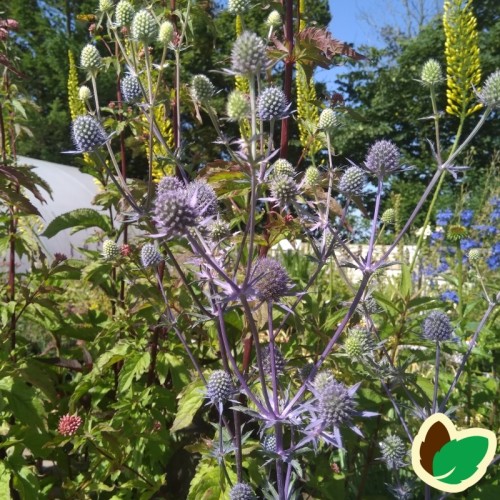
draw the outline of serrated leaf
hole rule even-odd
[[[200,408],[204,400],[203,382],[200,380],[196,380],[187,386],[181,394],[179,401],[177,414],[171,428],[171,432],[176,432],[187,427],[191,424],[196,411]]]
[[[84,229],[95,227],[102,229],[104,232],[109,233],[112,229],[109,217],[104,215],[93,209],[87,208],[81,208],[60,215],[53,219],[47,227],[42,235],[48,238],[53,237],[61,231],[72,228],[75,232]]]
[[[132,356],[127,358],[120,372],[119,381],[119,391],[122,393],[126,392],[131,386],[132,382],[137,379],[148,370],[151,359],[150,352],[144,352],[142,353],[136,353]]]
[[[228,487],[224,488],[226,478],[220,467],[214,461],[213,463],[201,462],[197,469],[196,473],[191,482],[187,500],[225,500],[229,498],[228,491]],[[233,484],[237,482],[236,474],[229,468],[226,468],[229,478]]]
[[[434,456],[432,468],[434,477],[442,482],[449,484],[458,484],[472,476],[478,470],[478,466],[485,456],[488,450],[488,439],[482,436],[469,436],[459,440],[454,439],[445,444]]]
[[[0,498],[7,500],[11,498],[10,493],[10,487],[9,485],[11,477],[11,472],[6,467],[2,460],[0,463]]]

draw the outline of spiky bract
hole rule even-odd
[[[232,69],[235,73],[248,76],[257,74],[265,67],[267,58],[266,57],[266,46],[264,41],[254,33],[246,31],[237,39],[233,46],[231,55]]]
[[[454,332],[448,316],[444,313],[440,311],[433,311],[425,318],[422,324],[422,333],[424,338],[434,341],[449,341],[453,336]]]
[[[258,260],[253,272],[253,276],[256,280],[254,287],[259,298],[266,301],[276,301],[285,295],[286,295],[289,289],[290,280],[287,272],[283,265],[275,259],[266,257]]]
[[[75,118],[72,123],[72,139],[78,152],[91,152],[105,143],[108,138],[104,129],[97,119],[89,115],[82,115]]]
[[[229,374],[223,370],[217,370],[212,372],[207,382],[206,392],[209,399],[215,404],[227,402],[234,390],[231,378]]]

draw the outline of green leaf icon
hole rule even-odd
[[[454,439],[445,444],[434,456],[432,468],[434,477],[442,482],[450,484],[457,484],[469,478],[477,471],[480,464],[488,451],[488,439],[482,436],[470,436],[459,440]]]

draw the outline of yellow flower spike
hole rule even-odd
[[[445,52],[447,67],[447,101],[446,113],[463,118],[472,114],[482,107],[477,103],[474,91],[480,83],[481,78],[477,26],[477,21],[472,11],[472,0],[446,0],[444,6],[443,24],[445,33]]]

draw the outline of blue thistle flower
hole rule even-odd
[[[447,341],[451,340],[454,334],[452,326],[447,315],[441,311],[433,311],[425,318],[422,324],[422,333],[423,337],[429,340],[439,342]]]

